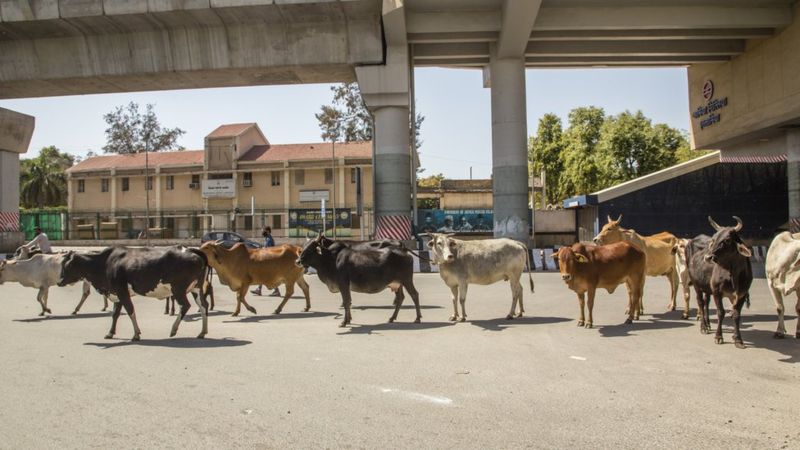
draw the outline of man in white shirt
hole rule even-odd
[[[31,250],[35,247],[38,247],[42,253],[48,254],[52,253],[52,251],[48,236],[43,232],[41,228],[37,226],[35,229],[35,237],[29,242],[23,245],[29,250]]]

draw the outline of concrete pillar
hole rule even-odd
[[[24,242],[24,235],[19,229],[19,187],[20,171],[19,154],[27,152],[34,128],[35,122],[33,117],[2,108],[0,108],[0,252],[11,252]]]
[[[375,123],[375,141],[376,145],[374,165],[376,177],[375,186],[375,209],[378,219],[384,216],[409,216],[411,209],[411,182],[409,177],[410,169],[409,137],[409,109],[405,107],[392,106],[379,108],[374,111]]]
[[[795,233],[800,232],[800,129],[794,128],[786,130],[787,164],[788,194],[789,208],[789,216],[790,232]]]
[[[493,199],[494,221],[494,236],[511,238],[528,244],[529,238],[527,145],[525,67],[523,58],[498,58],[493,50],[490,61],[492,125]]]

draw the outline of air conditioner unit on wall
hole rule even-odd
[[[190,189],[198,189],[199,187],[199,183],[190,183],[189,185]]]

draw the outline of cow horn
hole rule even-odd
[[[715,222],[710,215],[708,218],[710,225],[716,230],[714,231],[719,231],[722,227]]]
[[[621,213],[616,220],[615,222],[618,224],[621,222],[623,216]]]
[[[611,215],[607,215],[607,219],[608,223],[612,223],[613,221],[610,216]]]
[[[736,220],[737,224],[734,228],[735,231],[738,232],[742,230],[743,224],[742,220],[737,216],[731,216]]]

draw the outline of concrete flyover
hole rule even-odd
[[[0,108],[0,253],[12,251],[22,243],[24,237],[19,228],[19,174],[20,170],[19,155],[27,151],[33,132],[35,121],[33,117],[15,112],[4,108]]]
[[[367,104],[375,116],[375,182],[377,235],[404,238],[410,225],[412,172],[409,132],[414,66],[483,69],[485,87],[492,88],[492,148],[494,171],[495,235],[527,240],[530,225],[527,210],[526,118],[524,71],[528,68],[567,67],[632,67],[675,66],[690,67],[690,81],[714,68],[734,64],[765,42],[776,41],[778,58],[793,59],[791,42],[799,40],[794,32],[798,6],[795,0],[616,0],[612,2],[591,2],[583,0],[347,0],[331,1],[275,0],[107,1],[97,0],[0,0],[0,98],[8,98],[147,90],[299,83],[358,81]],[[782,140],[795,148],[798,138]],[[711,144],[723,142],[723,138],[702,140]]]

